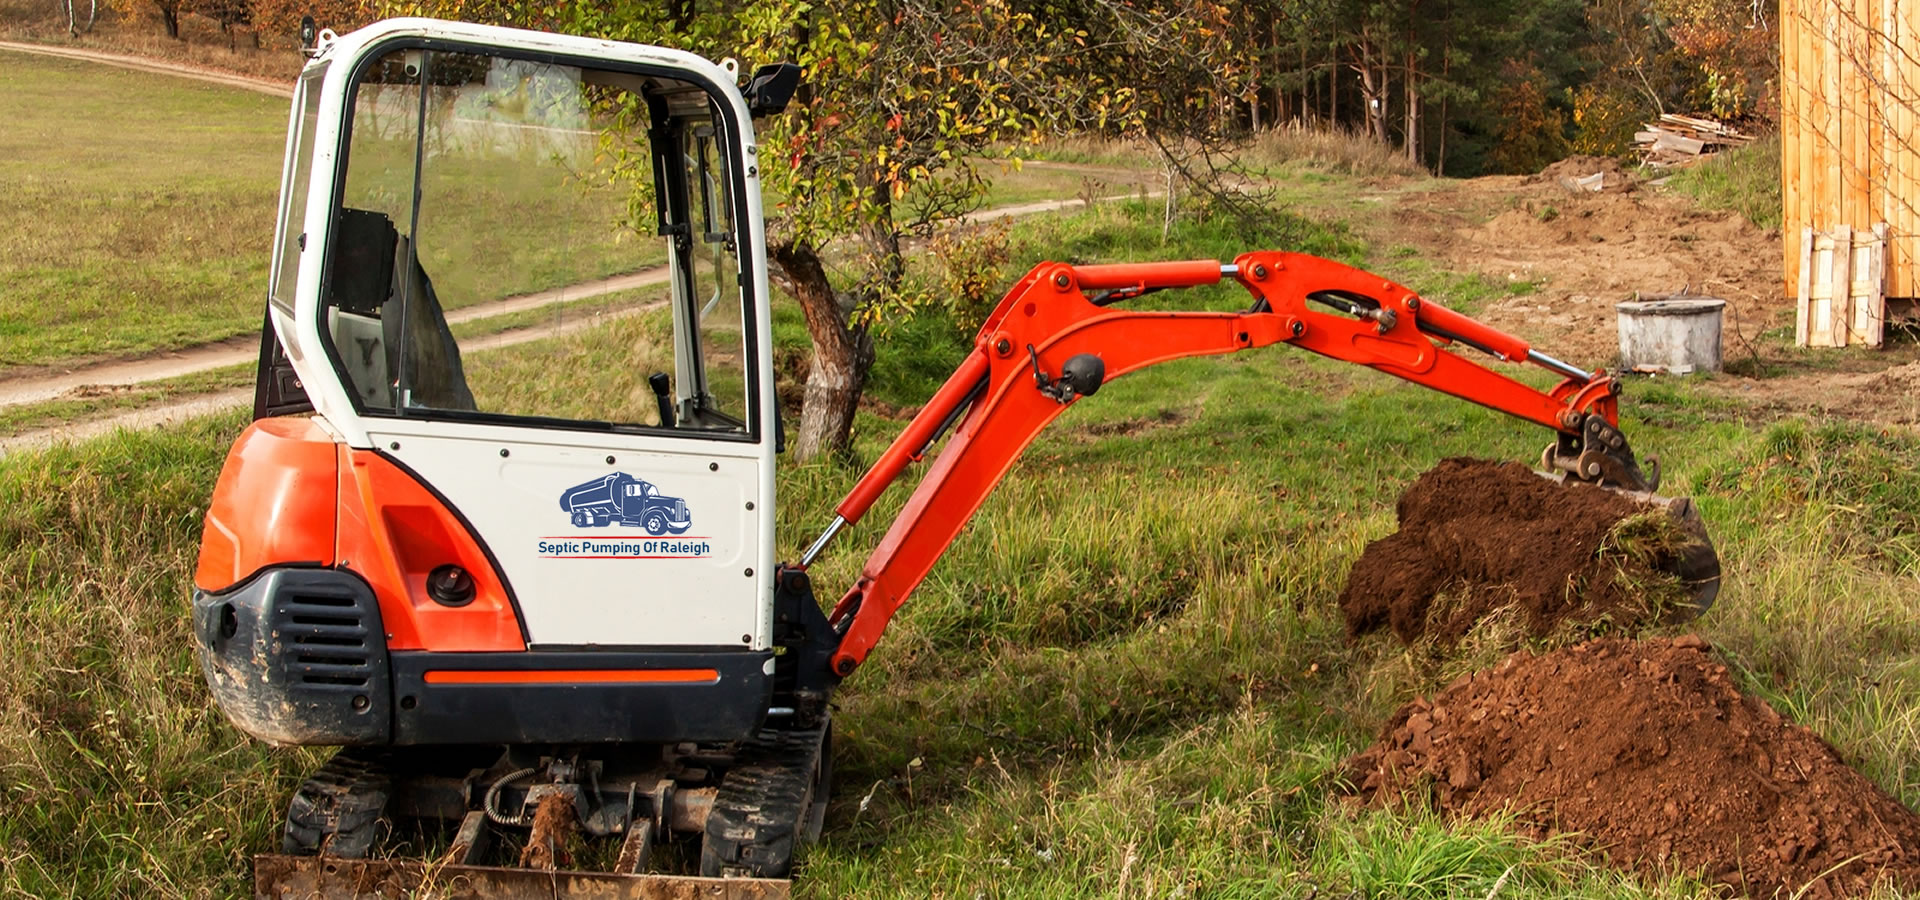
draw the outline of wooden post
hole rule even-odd
[[[1813,251],[1815,238],[1812,227],[1803,227],[1800,231],[1798,262],[1798,285],[1796,309],[1796,346],[1804,347],[1809,346],[1812,331],[1813,305],[1812,289],[1814,260]]]
[[[1850,299],[1852,286],[1851,275],[1853,229],[1848,225],[1843,224],[1834,229],[1831,281],[1832,296],[1830,302],[1828,346],[1847,347],[1852,314]]]

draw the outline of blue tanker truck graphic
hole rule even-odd
[[[563,492],[560,498],[560,507],[571,514],[572,524],[577,527],[599,527],[613,523],[644,528],[650,535],[683,534],[692,526],[690,514],[684,499],[662,495],[655,485],[625,473],[616,472],[573,487]]]

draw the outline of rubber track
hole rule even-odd
[[[810,804],[813,775],[825,732],[824,726],[800,731],[764,731],[754,739],[743,743],[722,781],[707,821],[702,849],[701,874],[710,877],[786,878],[789,874],[797,841]]]
[[[283,836],[283,851],[290,855],[323,855],[346,858],[365,858],[377,835],[379,822],[391,793],[392,781],[385,754],[343,748],[303,782],[290,801]]]

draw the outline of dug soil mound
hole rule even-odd
[[[1811,897],[1863,896],[1882,877],[1908,890],[1920,888],[1920,818],[1850,767],[1820,737],[1783,719],[1763,701],[1738,691],[1703,639],[1687,637],[1652,641],[1598,640],[1538,656],[1518,652],[1490,670],[1461,678],[1429,701],[1412,702],[1394,716],[1375,745],[1346,762],[1346,775],[1361,797],[1372,803],[1430,802],[1444,811],[1479,817],[1511,810],[1534,836],[1568,833],[1615,865],[1653,875],[1693,871],[1755,897],[1785,896],[1808,885]]]
[[[1617,493],[1585,485],[1550,482],[1519,463],[1452,458],[1425,473],[1399,498],[1397,532],[1369,544],[1352,569],[1338,601],[1350,635],[1357,636],[1387,627],[1408,644],[1428,638],[1454,643],[1491,615],[1516,616],[1524,638],[1591,631],[1604,624],[1625,627],[1659,621],[1671,601],[1681,596],[1677,579],[1666,573],[1676,557],[1657,534],[1627,545],[1620,542],[1624,520],[1634,519],[1656,529],[1663,520],[1647,507]]]
[[[1628,187],[1632,182],[1629,173],[1619,160],[1609,157],[1576,155],[1552,163],[1536,174],[1527,178],[1526,182],[1531,184],[1560,182],[1564,179],[1577,179],[1597,174],[1603,175],[1604,189],[1611,190]]]

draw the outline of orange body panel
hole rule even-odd
[[[720,675],[715,669],[648,669],[590,670],[430,670],[424,673],[424,682],[431,685],[529,684],[610,684],[669,683],[716,683]]]
[[[388,647],[395,650],[472,651],[524,651],[525,642],[503,578],[464,523],[415,477],[375,452],[347,448],[306,415],[257,420],[242,433],[228,456],[209,507],[195,579],[195,586],[209,592],[225,591],[269,565],[332,566],[356,572],[370,584],[379,602]],[[457,564],[471,573],[477,590],[471,603],[452,608],[433,601],[424,587],[428,573],[444,564]]]
[[[465,525],[444,503],[408,472],[373,451],[353,449],[339,446],[339,525],[336,557],[340,566],[357,572],[371,584],[380,606],[390,650],[466,651],[521,651],[527,646],[502,577]],[[436,566],[455,564],[472,574],[476,589],[473,601],[451,608],[434,601],[426,591],[426,577]]]
[[[336,505],[337,458],[334,439],[309,417],[293,416],[257,420],[242,433],[230,450],[209,505],[193,584],[209,592],[227,590],[269,565],[297,563],[324,566],[333,564]]]

